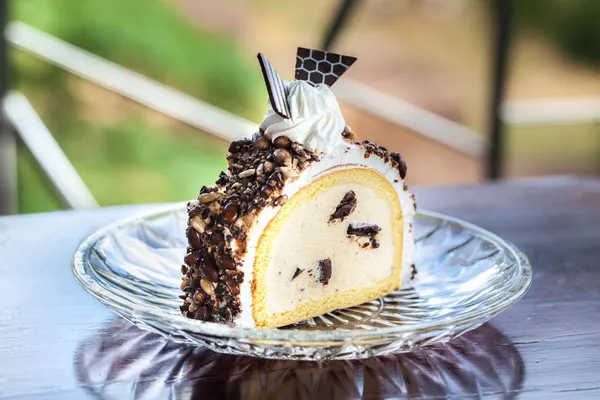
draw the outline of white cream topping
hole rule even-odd
[[[266,137],[272,140],[280,136],[285,136],[311,150],[321,153],[334,153],[344,142],[342,135],[345,127],[345,122],[334,94],[326,84],[320,84],[315,87],[302,80],[297,80],[288,84],[289,93],[287,98],[290,111],[290,119],[285,119],[275,113],[271,108],[268,112],[260,126]]]

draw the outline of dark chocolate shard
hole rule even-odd
[[[287,100],[287,89],[284,82],[267,59],[262,53],[258,53],[258,58],[266,85],[271,105],[275,113],[285,119],[289,119],[290,115],[289,106]]]
[[[291,280],[293,281],[296,277],[298,277],[303,271],[304,273],[304,269],[301,269],[297,267],[295,272]]]
[[[400,153],[396,152],[392,152],[390,155],[392,159],[396,162],[398,170],[399,170],[400,176],[403,180],[406,176],[407,170],[407,166],[405,161],[403,157]]]
[[[356,60],[356,58],[352,57],[324,51],[299,47],[297,53],[295,79],[307,81],[313,85],[324,83],[330,87],[345,73]]]
[[[347,217],[355,210],[357,203],[355,192],[351,190],[346,193],[340,203],[330,217],[329,222],[332,222],[337,220],[342,221]]]
[[[326,285],[327,285],[332,275],[332,265],[331,261],[328,257],[327,259],[321,260],[319,262],[319,267],[320,272],[319,277],[319,282],[325,286]]]
[[[347,231],[347,235],[352,236],[363,236],[372,238],[381,231],[381,228],[375,224],[361,223],[351,223],[348,227]]]

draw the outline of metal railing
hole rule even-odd
[[[247,136],[256,130],[256,124],[229,113],[88,52],[21,22],[12,21],[6,26],[5,36],[8,43],[65,70],[208,133],[228,141]],[[485,140],[470,129],[423,109],[369,88],[349,79],[335,90],[341,99],[394,124],[406,127],[421,135],[440,142],[456,150],[479,158],[484,152]],[[4,99],[3,108],[22,142],[30,150],[66,208],[93,207],[97,205],[91,194],[26,98],[19,93],[12,93]]]
[[[17,173],[16,169],[17,153],[16,141],[10,126],[0,106],[0,215],[9,214],[13,213],[16,209],[17,205],[16,197],[17,191]],[[6,67],[8,58],[7,55],[7,42],[0,37],[0,101],[6,93],[8,86],[8,72]],[[0,36],[5,29],[8,19],[8,2],[4,1],[0,1]]]
[[[600,96],[595,97],[571,98],[540,99],[532,100],[515,100],[507,102],[503,105],[502,115],[505,122],[510,125],[536,125],[545,124],[560,125],[571,124],[594,123],[600,122]]]
[[[31,105],[23,95],[18,93],[9,93],[5,98],[3,106],[6,117],[14,128],[18,137],[30,152],[51,184],[62,203],[67,207],[73,209],[98,207],[98,205],[91,193],[53,137]]]
[[[398,126],[407,128],[422,136],[433,140],[459,152],[479,159],[485,156],[487,141],[485,137],[465,126],[422,108],[416,106],[400,99],[350,79],[339,81],[336,85],[336,96],[340,99],[384,120]]]
[[[256,129],[256,124],[190,96],[84,50],[21,22],[9,22],[5,33],[7,41],[18,48],[81,77],[197,128],[228,141],[235,140],[253,133]]]

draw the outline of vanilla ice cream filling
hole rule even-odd
[[[368,286],[373,282],[388,278],[392,273],[394,250],[391,221],[391,214],[387,201],[379,196],[375,190],[355,184],[342,184],[320,193],[302,206],[288,219],[274,242],[265,283],[269,289],[267,295],[267,312],[278,313],[295,309],[301,303],[343,291],[350,287]],[[362,248],[356,238],[347,236],[348,225],[354,222],[375,224],[382,229],[377,235],[379,248]],[[353,213],[342,221],[328,222],[330,216],[346,193],[351,190],[356,194],[357,206]],[[327,284],[320,282],[319,260],[330,259],[332,264],[332,274]],[[297,270],[302,271],[294,278]]]
[[[376,155],[366,158],[364,149],[355,144],[345,143],[339,146],[330,154],[323,156],[320,161],[314,163],[301,173],[297,179],[286,184],[282,193],[290,198],[302,188],[310,184],[316,179],[329,171],[337,169],[361,167],[372,168],[384,176],[392,185],[398,195],[404,219],[401,281],[403,285],[410,281],[411,265],[414,259],[415,245],[412,232],[412,222],[415,211],[415,204],[411,194],[404,188],[404,182],[397,169]],[[252,314],[252,297],[251,284],[253,277],[253,266],[256,254],[256,248],[263,232],[271,220],[275,217],[279,210],[278,208],[267,207],[261,211],[248,233],[246,252],[241,269],[244,273],[244,280],[240,287],[240,301],[241,311],[234,323],[240,326],[255,326]],[[357,202],[357,210],[360,203],[360,198]]]

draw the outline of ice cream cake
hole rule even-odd
[[[188,204],[189,219],[186,233],[189,244],[182,268],[182,314],[188,318],[262,328],[279,327],[378,298],[400,288],[414,277],[414,243],[411,224],[416,204],[404,181],[407,169],[403,157],[369,141],[358,142],[345,122],[331,87],[354,62],[356,58],[300,47],[297,54],[295,80],[289,83],[282,80],[263,54],[258,55],[271,106],[258,130],[252,137],[232,142],[229,148],[228,169],[221,173],[214,186],[202,188],[197,199]]]

